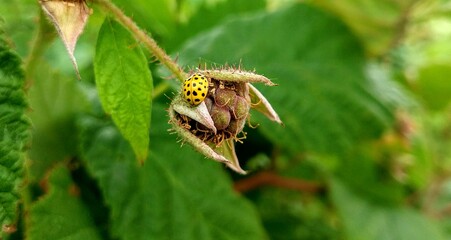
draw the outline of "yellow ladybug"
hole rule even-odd
[[[194,74],[184,81],[183,90],[183,95],[186,101],[192,105],[196,106],[200,104],[205,98],[207,96],[208,90],[208,82],[207,77],[201,74],[197,73]]]

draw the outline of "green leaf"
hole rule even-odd
[[[286,127],[276,126],[257,113],[252,115],[261,123],[260,128],[274,143],[288,148],[295,152],[306,150],[327,153],[342,153],[351,149],[362,140],[376,137],[393,122],[393,102],[389,101],[391,92],[381,94],[380,87],[376,88],[375,85],[396,87],[387,79],[381,79],[377,84],[366,76],[365,56],[359,43],[346,27],[337,20],[314,8],[300,4],[272,13],[260,14],[253,17],[242,17],[224,24],[189,41],[179,53],[179,63],[198,66],[199,57],[208,62],[236,64],[242,62],[245,69],[253,69],[269,78],[279,86],[270,88],[254,84],[263,93],[279,115]]]
[[[341,233],[338,229],[334,229],[330,220],[328,219],[327,206],[321,202],[319,198],[314,198],[306,197],[305,194],[297,191],[287,191],[286,189],[274,188],[263,188],[254,200],[260,212],[266,229],[272,240],[333,240],[344,239]]]
[[[420,69],[417,83],[417,87],[416,91],[420,96],[428,108],[435,110],[442,110],[450,104],[451,100],[451,83],[448,77],[451,73],[451,65],[443,64],[433,64]]]
[[[392,173],[386,168],[390,168],[382,163],[387,158],[387,154],[384,155],[384,151],[382,148],[372,149],[376,146],[362,144],[359,150],[356,146],[355,152],[349,154],[347,158],[341,159],[340,165],[334,170],[335,176],[339,176],[341,180],[357,191],[361,194],[366,196],[367,199],[371,199],[379,203],[383,203],[389,205],[396,205],[405,201],[405,187],[398,181],[394,180]],[[373,154],[375,152],[378,154]]]
[[[318,5],[340,17],[356,34],[361,40],[370,54],[377,55],[381,55],[387,53],[399,40],[398,34],[404,30],[406,24],[404,21],[410,21],[408,15],[415,1],[411,0],[398,1],[386,0],[371,1],[363,0],[344,0],[340,1],[324,0],[314,0],[314,4]]]
[[[23,185],[24,157],[24,147],[28,139],[28,134],[29,122],[25,115],[27,105],[23,89],[24,85],[24,75],[20,67],[21,61],[17,55],[11,51],[0,31],[0,226],[2,230],[0,230],[0,240],[3,234],[3,229],[14,225],[17,218],[17,205],[20,198],[20,190]]]
[[[248,0],[244,1],[240,0],[229,0],[225,1],[217,2],[214,5],[205,1],[199,9],[194,9],[196,4],[191,3],[188,1],[183,1],[180,9],[185,10],[186,15],[192,14],[191,12],[195,11],[194,15],[189,18],[188,22],[180,24],[176,30],[175,36],[166,40],[169,43],[165,43],[165,48],[172,49],[175,47],[179,47],[180,44],[200,32],[211,28],[227,18],[236,15],[242,15],[247,14],[261,10],[264,10],[266,3],[264,0]]]
[[[32,239],[73,240],[92,240],[101,239],[96,227],[90,215],[90,213],[84,205],[80,198],[77,186],[72,182],[68,169],[58,165],[51,173],[47,181],[49,192],[37,202],[32,205],[28,216],[27,229],[27,239],[34,240]]]
[[[36,68],[46,73],[45,75],[40,72],[33,76],[33,84],[29,90],[30,105],[32,110],[28,114],[33,123],[32,136],[32,145],[28,152],[29,162],[34,166],[29,171],[30,182],[34,182],[39,181],[48,170],[55,162],[64,160],[76,155],[77,147],[75,127],[75,116],[80,112],[88,110],[88,104],[87,97],[81,90],[81,82],[77,82],[70,78],[65,78],[45,63],[43,61],[38,64]]]
[[[133,20],[141,27],[150,31],[154,35],[166,37],[167,36],[174,32],[176,23],[178,19],[177,12],[178,8],[176,0],[118,0],[114,2],[124,11],[127,16],[133,16]]]
[[[354,193],[338,180],[331,180],[332,199],[342,219],[346,233],[346,239],[353,240],[422,240],[426,239],[431,240],[437,240],[444,239],[436,224],[422,216],[418,212],[402,207],[387,207],[364,199]]]
[[[10,1],[3,1],[2,6],[0,9],[0,30],[5,32],[6,40],[14,43],[14,48],[17,53],[21,58],[25,58],[29,52],[30,42],[30,31],[35,29],[37,25],[36,22],[35,14],[30,14],[39,12],[39,5],[33,0],[12,0]],[[30,21],[33,17],[35,21]]]
[[[114,122],[124,136],[131,144],[139,161],[144,161],[147,157],[148,153],[149,135],[151,112],[151,104],[152,78],[144,55],[138,44],[126,29],[123,28],[119,23],[107,18],[101,28],[98,36],[94,66],[96,82],[102,105],[107,113],[111,115]]]
[[[98,181],[107,205],[111,208],[112,235],[119,238],[136,240],[141,239],[194,239],[198,240],[207,239],[226,240],[241,239],[256,240],[267,239],[254,209],[246,200],[236,195],[231,187],[231,181],[226,177],[221,165],[206,159],[188,147],[181,148],[173,135],[169,135],[167,131],[168,125],[164,107],[154,105],[152,136],[153,141],[150,158],[141,168],[132,161],[128,161],[132,158],[132,152],[130,148],[111,124],[103,123],[96,119],[86,118],[79,122],[84,132],[82,139],[82,152],[89,171]]]

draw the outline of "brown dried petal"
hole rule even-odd
[[[40,3],[43,10],[52,22],[57,30],[57,31],[63,42],[68,52],[75,69],[78,77],[80,78],[78,67],[74,55],[75,46],[78,38],[82,32],[89,16],[91,14],[91,10],[87,6],[85,2],[80,0],[81,1],[47,0],[41,0]]]

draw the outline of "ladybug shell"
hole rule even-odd
[[[203,75],[199,74],[195,73],[197,74],[194,74],[184,81],[183,88],[183,96],[186,101],[192,105],[196,106],[200,104],[204,100],[207,95],[208,91],[208,82],[207,78]]]

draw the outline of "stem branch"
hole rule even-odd
[[[163,49],[159,47],[155,40],[148,35],[141,29],[136,25],[136,23],[123,13],[118,7],[108,0],[94,0],[93,2],[97,3],[100,6],[107,12],[111,13],[115,19],[131,31],[135,38],[141,42],[153,53],[155,57],[171,71],[180,82],[184,81],[186,76],[185,72],[167,55]]]
[[[315,193],[322,190],[323,186],[318,183],[314,182],[307,181],[299,179],[289,178],[280,176],[272,172],[267,171],[265,172],[261,172],[255,175],[245,179],[235,182],[234,187],[236,191],[241,192],[246,192],[259,187],[267,185],[277,187],[300,191],[304,192]]]

